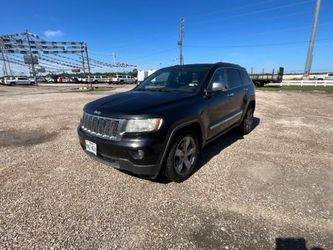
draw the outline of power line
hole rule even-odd
[[[283,45],[304,44],[308,43],[308,41],[302,41],[287,42],[281,43],[269,43],[257,44],[239,45],[229,44],[231,45],[215,46],[205,45],[201,45],[195,46],[197,45],[190,45],[184,47],[193,48],[233,48],[252,47],[271,47]],[[329,38],[317,40],[320,41],[333,41],[333,37]]]
[[[248,11],[244,13],[237,14],[228,16],[224,16],[221,18],[210,20],[209,19],[203,20],[202,19],[192,22],[190,22],[190,24],[197,23],[204,24],[202,23],[219,22],[224,21],[229,19],[241,17],[250,15],[255,14],[272,11],[280,9],[288,8],[303,4],[308,3],[311,1],[315,1],[313,0],[307,0],[303,1],[295,2],[287,4],[274,7],[265,8],[257,10],[252,11]]]

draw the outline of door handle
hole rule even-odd
[[[227,96],[229,97],[234,96],[234,93],[228,93]]]

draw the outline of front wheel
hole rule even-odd
[[[251,107],[249,107],[246,112],[242,122],[239,128],[241,133],[244,135],[248,134],[252,131],[254,124],[254,109]]]
[[[183,134],[176,137],[172,145],[167,158],[165,166],[165,170],[164,172],[166,177],[171,180],[177,182],[181,182],[187,179],[193,172],[195,168],[200,150],[197,136],[191,132],[187,132]]]

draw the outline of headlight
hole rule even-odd
[[[156,118],[154,119],[128,120],[126,125],[125,132],[135,133],[138,132],[148,132],[157,131],[161,126],[163,121],[164,120],[160,118]]]

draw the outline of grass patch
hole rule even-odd
[[[325,86],[267,86],[263,87],[257,88],[258,90],[271,91],[298,91],[303,92],[301,91],[308,92],[316,92],[333,93],[333,86],[329,86],[323,87]]]

